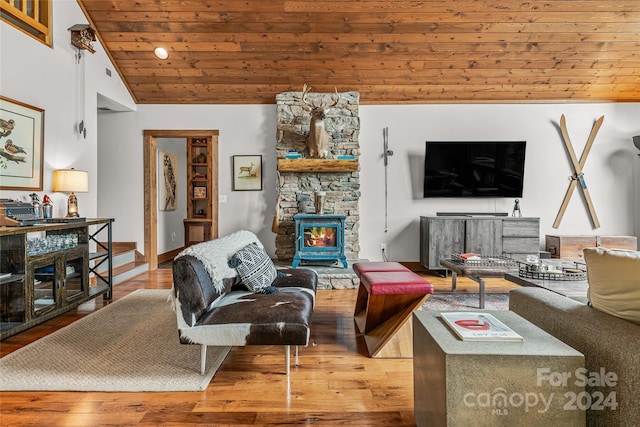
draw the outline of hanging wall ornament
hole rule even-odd
[[[80,88],[79,89],[79,103],[81,111],[81,117],[76,129],[81,136],[86,139],[86,128],[84,120],[85,108],[85,87],[85,66],[83,61],[84,57],[82,52],[85,50],[93,54],[95,51],[93,44],[97,39],[95,30],[88,24],[77,24],[69,28],[71,35],[71,44],[79,50],[75,56],[77,66],[81,66],[80,73],[80,77],[78,80]]]
[[[94,29],[90,25],[86,24],[76,24],[68,29],[71,33],[71,44],[80,50],[86,50],[92,53],[96,53],[93,47],[93,42],[96,41],[96,34]]]
[[[589,152],[595,140],[596,135],[604,120],[604,116],[601,116],[594,124],[591,131],[579,161],[578,161],[567,130],[565,116],[561,115],[560,127],[564,143],[569,155],[571,163],[574,169],[574,174],[570,177],[571,181],[553,226],[554,228],[558,228],[571,198],[574,190],[579,181],[580,187],[584,196],[594,228],[599,228],[600,224],[584,177],[583,170]]]

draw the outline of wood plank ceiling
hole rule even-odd
[[[640,102],[640,0],[434,0],[416,1],[340,0],[78,0],[131,92],[137,103],[182,104],[275,103],[276,93],[301,90],[305,81],[317,91],[360,91],[362,104],[441,103],[448,102],[522,102],[601,101]],[[170,51],[168,60],[156,59],[152,50],[159,45]]]

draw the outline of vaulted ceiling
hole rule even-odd
[[[276,93],[301,90],[305,81],[316,91],[359,91],[362,104],[473,102],[512,102],[603,101],[640,102],[640,0],[429,0],[419,1],[341,0],[327,1],[299,0],[78,0],[137,103],[185,104],[274,103]],[[152,52],[159,45],[170,52],[167,60],[157,59]]]

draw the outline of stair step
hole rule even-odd
[[[112,242],[112,256],[114,257],[118,255],[123,253],[127,253],[131,251],[136,251],[137,249],[135,242]],[[106,252],[103,248],[99,246],[96,247],[97,252]],[[101,242],[104,247],[107,247],[108,243],[106,242]]]
[[[149,267],[148,263],[133,262],[127,264],[116,267],[113,271],[113,286],[117,285],[138,275],[148,271]]]
[[[113,284],[114,286],[134,277],[149,270],[148,263],[140,260],[134,245],[113,243],[112,252]],[[107,274],[108,263],[106,262],[100,266],[98,273],[104,276],[108,275]]]
[[[132,263],[136,261],[136,250],[127,250],[129,251],[121,252],[116,254],[114,253],[112,257],[113,263],[113,267],[115,268],[121,265],[126,265],[124,264]]]
[[[135,242],[112,242],[112,252],[113,284],[114,286],[132,278],[149,270],[149,265],[137,251]],[[98,273],[103,276],[107,276],[108,263],[104,262],[98,269]],[[103,252],[103,249],[98,246],[98,252]],[[104,242],[102,244],[106,247],[108,243]]]
[[[136,250],[129,250],[127,251],[112,255],[112,268],[115,270],[120,267],[136,263]],[[108,267],[108,262],[105,262],[99,267],[98,272],[105,275]]]
[[[147,262],[134,261],[114,266],[112,274],[113,274],[113,284],[114,286],[134,277],[149,270],[149,266]],[[98,273],[104,277],[108,275],[106,268]]]

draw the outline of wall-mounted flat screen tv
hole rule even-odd
[[[459,142],[453,141],[426,141],[424,185],[424,197],[522,197],[525,160],[526,141],[498,141],[494,142],[478,141]]]

